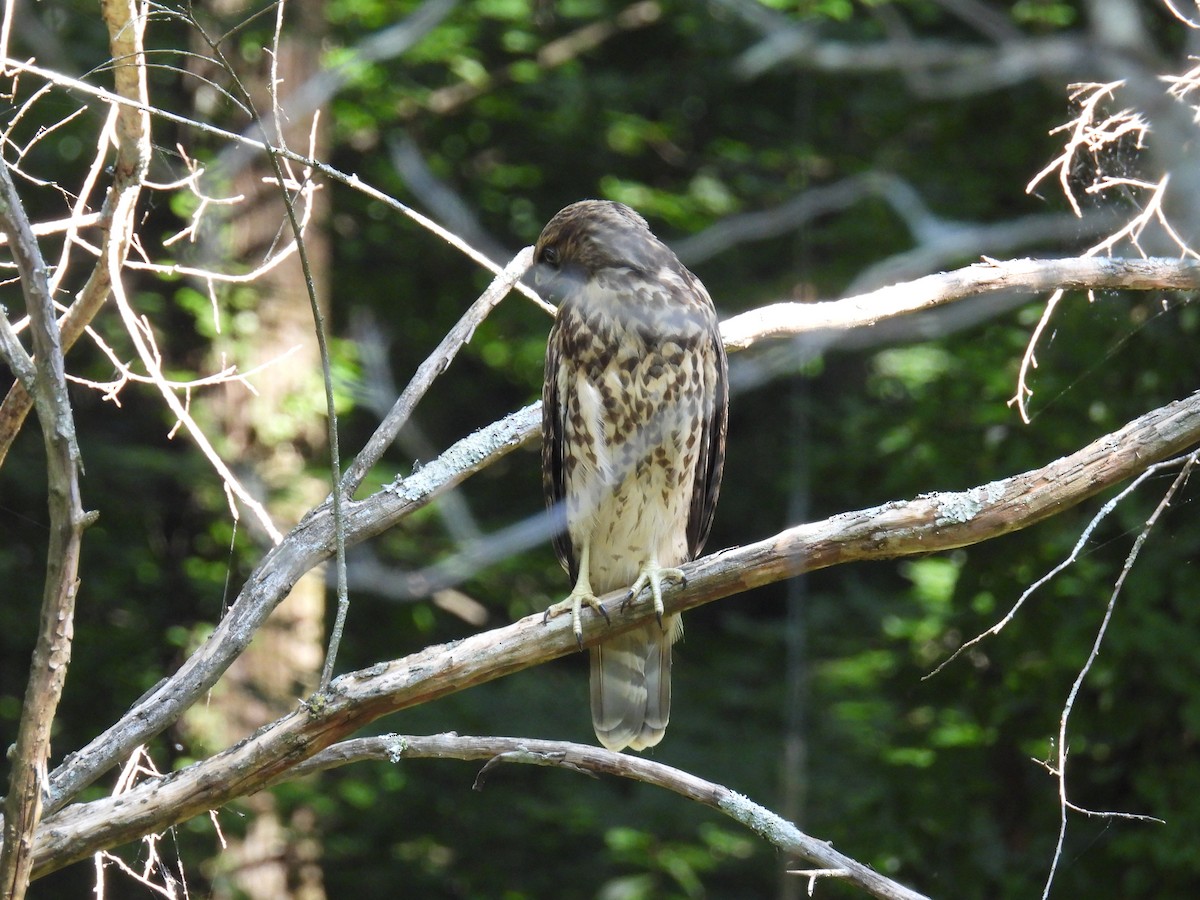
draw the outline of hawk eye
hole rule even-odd
[[[553,246],[548,246],[543,248],[541,260],[544,264],[552,267],[557,268],[559,264],[559,253],[557,248]]]

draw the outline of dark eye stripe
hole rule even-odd
[[[542,262],[552,266],[557,266],[559,259],[558,249],[552,246],[543,247],[542,256]]]

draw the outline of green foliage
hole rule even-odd
[[[844,565],[693,612],[678,652],[672,729],[652,757],[729,786],[775,809],[792,802],[801,828],[937,897],[1028,897],[1041,889],[1058,830],[1057,785],[1033,759],[1055,763],[1060,707],[1088,651],[1129,546],[1168,482],[1156,479],[1099,527],[1076,564],[1033,594],[1013,621],[933,677],[925,677],[956,648],[1003,617],[1025,588],[1064,558],[1107,495],[1021,533],[949,553],[899,562]],[[461,5],[401,58],[364,63],[351,48],[417,7],[397,0],[331,0],[326,62],[352,76],[327,114],[331,162],[421,208],[424,202],[394,171],[387,148],[402,134],[504,247],[525,245],[560,205],[590,195],[636,205],[666,240],[677,241],[734,214],[777,208],[807,189],[873,170],[900,176],[945,218],[993,223],[1048,208],[1022,188],[1055,151],[1049,131],[1068,115],[1062,87],[1043,80],[969,98],[923,99],[894,73],[841,76],[782,67],[750,82],[735,77],[736,60],[763,37],[719,5],[665,2],[655,23],[622,30],[552,67],[537,55],[547,44],[619,14],[624,2],[496,0]],[[1194,391],[1200,311],[1190,296],[1066,295],[1039,350],[1029,427],[1007,405],[1041,301],[921,340],[789,348],[789,375],[737,380],[779,347],[736,356],[727,476],[710,549],[753,541],[794,523],[936,490],[967,488],[1047,463],[1151,408]],[[277,789],[280,807],[315,811],[329,896],[464,898],[733,898],[773,895],[784,859],[725,818],[648,787],[513,765],[471,791],[476,765],[428,760],[354,766]],[[125,392],[120,410],[77,388],[87,505],[102,515],[86,539],[74,657],[55,740],[56,756],[84,744],[195,648],[263,551],[244,527],[232,528],[221,484],[166,417],[149,388]],[[1076,704],[1070,728],[1072,798],[1084,806],[1156,814],[1166,825],[1072,816],[1057,895],[1188,897],[1199,879],[1200,775],[1193,761],[1200,734],[1200,613],[1193,490],[1168,510],[1129,578],[1101,655]],[[368,307],[387,338],[389,367],[402,385],[489,280],[470,263],[380,203],[330,185],[334,330],[346,335],[356,307]],[[912,246],[904,221],[874,198],[771,238],[749,242],[695,264],[724,316],[778,299],[836,297],[868,266]],[[538,396],[548,317],[518,296],[506,299],[438,382],[415,416],[430,454]],[[44,467],[31,423],[0,474],[0,746],[12,742],[34,630],[45,542]],[[378,731],[490,733],[589,741],[584,659],[571,657],[380,721]],[[216,310],[203,284],[178,280],[138,285],[137,306],[155,319],[172,373],[191,378],[211,341],[232,351],[253,341],[261,328],[253,291],[223,291]],[[479,629],[423,596],[402,602],[360,592],[354,598],[340,668],[359,668]],[[924,37],[959,40],[964,28],[940,3],[767,0],[768,9],[851,44],[876,40],[886,16],[904,16]],[[483,605],[489,628],[544,608],[569,588],[549,546],[539,546],[486,567],[456,587]],[[489,534],[541,509],[537,450],[519,450],[459,489],[476,528]],[[377,538],[371,550],[399,570],[420,571],[462,548],[432,507]],[[341,337],[332,342],[344,454],[360,445],[376,419],[354,405],[365,368],[354,345]],[[83,166],[96,122],[85,118],[35,146],[22,164],[35,173]],[[1030,0],[994,9],[1031,35],[1080,27],[1081,4]],[[68,4],[71,16],[48,10],[82,60],[104,58],[90,8]],[[282,441],[325,415],[315,371],[311,392],[278,410],[267,427]],[[202,817],[176,830],[189,859],[217,852],[211,823]],[[147,213],[146,228],[168,233],[196,208],[179,196]],[[13,135],[21,141],[66,113],[63,99],[34,108]],[[90,867],[47,880],[46,896],[84,896]],[[107,357],[80,348],[71,370],[97,381],[113,377]],[[164,771],[201,755],[168,735],[153,750]],[[371,477],[370,490],[415,466],[397,449]],[[244,56],[261,53],[267,16],[235,35]],[[61,215],[61,197],[30,186],[31,207],[46,219]],[[102,317],[96,326],[122,359],[132,355],[120,329]],[[160,46],[187,46],[173,22],[151,25]],[[432,105],[466,84],[479,93],[446,109]],[[174,168],[163,128],[155,167]],[[241,811],[222,811],[222,829],[244,828]],[[796,741],[806,749],[798,769],[785,768]]]

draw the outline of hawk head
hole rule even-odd
[[[584,282],[603,269],[629,270],[652,277],[665,266],[679,266],[675,256],[650,230],[645,220],[630,207],[613,201],[585,200],[571,204],[560,211],[547,223],[536,242],[534,257],[534,280],[557,303],[575,286]]]

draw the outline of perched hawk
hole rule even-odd
[[[566,206],[547,223],[535,246],[535,278],[559,308],[548,342],[543,393],[543,480],[546,502],[556,520],[555,549],[575,584],[568,599],[547,609],[546,617],[570,611],[578,637],[582,604],[603,612],[596,596],[630,585],[629,600],[648,589],[659,619],[603,641],[591,650],[591,707],[595,734],[608,749],[644,749],[660,742],[670,715],[671,645],[683,632],[679,615],[663,617],[662,582],[684,578],[678,566],[696,557],[709,533],[722,474],[727,417],[727,364],[713,304],[702,284],[650,230],[642,216],[620,203],[589,200]]]

